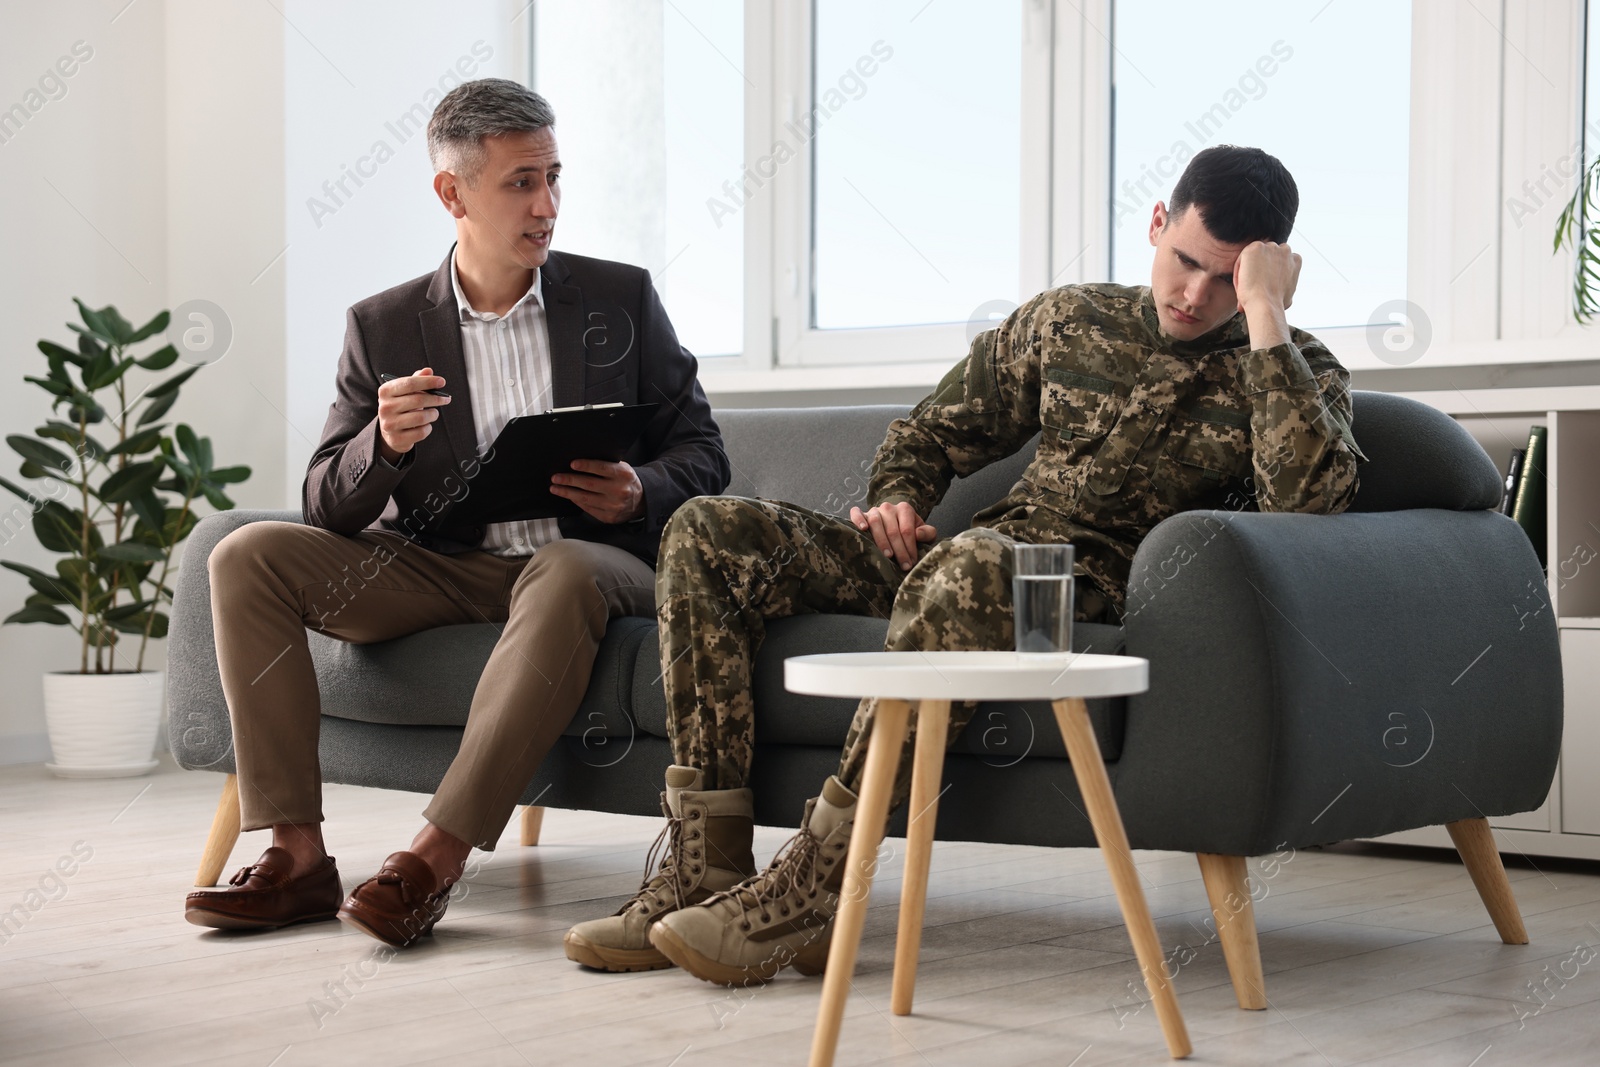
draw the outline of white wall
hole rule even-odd
[[[80,40],[89,56],[58,91],[0,145],[0,200],[9,206],[0,223],[7,258],[0,268],[0,290],[6,294],[0,342],[27,374],[44,369],[34,344],[41,336],[68,342],[75,294],[94,306],[113,303],[135,322],[195,299],[220,307],[234,338],[226,354],[191,378],[167,419],[186,422],[213,441],[218,465],[248,464],[255,474],[231,494],[241,507],[278,507],[284,503],[284,400],[283,265],[266,269],[283,247],[283,20],[267,5],[220,5],[191,0],[127,5],[125,0],[100,3],[41,6],[26,20],[13,20],[0,44],[0,109],[19,102],[50,66]],[[39,671],[76,668],[79,644],[65,627],[0,626],[0,764],[47,758]],[[0,430],[26,433],[49,414],[43,393],[31,386],[0,390]],[[26,531],[0,545],[0,556],[51,569],[54,561]],[[0,614],[18,608],[28,591],[20,576],[0,571]],[[148,649],[145,667],[164,667],[163,641]],[[1,458],[8,477],[15,471],[9,448]]]
[[[171,415],[213,439],[217,465],[251,465],[253,477],[229,491],[239,508],[283,507],[284,375],[283,161],[284,39],[291,32],[268,4],[217,4],[208,0],[166,0],[166,189],[168,306],[176,308],[192,300],[210,301],[223,311],[232,334],[231,348],[189,381]]]
[[[0,265],[0,291],[6,293],[0,340],[26,366],[40,337],[71,340],[63,325],[75,294],[96,306],[114,302],[133,320],[198,299],[216,306],[233,337],[226,354],[191,379],[170,416],[213,438],[218,464],[248,464],[254,476],[232,493],[241,508],[297,507],[304,467],[323,424],[349,303],[437,267],[454,233],[432,193],[423,136],[391,128],[415,104],[424,123],[439,95],[467,76],[525,77],[527,14],[511,0],[464,3],[348,3],[220,4],[197,0],[106,1],[43,7],[9,25],[0,49],[0,109],[19,102],[34,112],[0,144],[0,235],[7,250],[27,250]],[[77,643],[64,627],[0,627],[0,765],[47,758],[39,671],[75,667]],[[26,432],[48,415],[45,395],[31,388],[0,390],[0,432]],[[54,562],[26,530],[0,545],[0,556],[48,568]],[[35,99],[24,95],[78,41],[89,58]],[[0,571],[0,612],[11,613],[28,593],[21,577]],[[394,155],[379,166],[369,159],[381,141]],[[165,650],[156,642],[145,666],[162,667]],[[330,196],[322,184],[343,178],[347,195]],[[345,168],[359,168],[369,174],[358,188]]]
[[[473,0],[442,5],[421,0],[353,0],[335,5],[311,0],[291,0],[282,7],[300,33],[287,36],[284,57],[285,184],[282,217],[286,220],[287,434],[284,441],[284,502],[298,508],[303,475],[331,403],[347,308],[356,301],[438,268],[454,239],[453,222],[431,189],[432,173],[421,128],[440,96],[464,79],[482,77],[525,78],[527,14],[511,0]],[[382,47],[374,47],[374,27],[384,28]],[[412,112],[411,126],[400,120]]]
[[[136,4],[113,21],[126,0],[30,6],[26,17],[10,16],[0,40],[0,111],[20,104],[31,112],[19,130],[7,123],[0,148],[0,245],[7,253],[0,262],[0,350],[6,354],[6,387],[0,390],[0,432],[25,434],[49,416],[48,398],[39,388],[20,382],[22,374],[42,374],[46,364],[34,345],[41,338],[72,342],[64,322],[76,319],[73,295],[94,306],[116,304],[130,319],[143,322],[167,304],[167,225],[163,8],[156,3]],[[78,646],[73,634],[64,627],[13,625],[0,628],[0,763],[46,759],[40,671],[77,668]],[[0,544],[0,557],[52,570],[55,557],[40,549],[29,527]],[[0,617],[19,609],[29,590],[20,575],[0,570]],[[76,44],[87,57],[58,85],[46,77],[48,93],[30,94]],[[15,453],[5,447],[0,462],[8,479],[17,482]],[[5,492],[0,512],[19,503]]]

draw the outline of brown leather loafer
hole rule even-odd
[[[360,884],[338,909],[338,917],[346,923],[379,940],[396,947],[406,947],[430,932],[445,912],[448,902],[448,890],[440,887],[433,871],[421,857],[407,851],[399,851],[389,856],[375,876]]]
[[[327,857],[317,869],[292,879],[287,875],[293,868],[293,859],[285,849],[270,846],[254,864],[241,868],[230,880],[228,888],[200,889],[187,894],[184,917],[190,924],[228,930],[264,930],[300,923],[329,920],[337,916],[342,887],[333,857]]]

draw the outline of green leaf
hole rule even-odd
[[[174,346],[169,344],[148,355],[137,360],[138,365],[145,369],[156,371],[165,369],[173,364],[178,358],[178,351]]]
[[[47,576],[39,579],[30,579],[30,585],[35,591],[36,595],[44,597],[51,603],[72,604],[76,599],[76,588],[58,578]]]
[[[166,329],[169,322],[170,316],[168,311],[163,310],[143,326],[133,333],[129,343],[136,343]]]
[[[2,623],[44,623],[60,625],[70,625],[70,618],[55,608],[44,605],[32,605],[25,607],[5,618]]]
[[[56,449],[40,441],[23,435],[14,434],[6,436],[6,442],[21,456],[49,470],[57,472],[63,477],[69,477],[76,466],[73,459]]]
[[[110,326],[105,320],[101,312],[90,308],[80,299],[75,297],[74,302],[78,307],[85,326],[98,338],[108,343],[117,343],[117,338]]]
[[[105,411],[101,406],[90,394],[79,389],[73,388],[70,393],[69,415],[75,422],[81,417],[85,423],[97,423],[105,420]]]
[[[0,560],[0,566],[20,574],[31,580],[36,579],[49,581],[54,579],[54,577],[36,568],[26,565],[7,560]]]
[[[36,596],[43,597],[50,603],[72,603],[75,586],[56,576],[37,569],[8,561],[0,561],[1,565],[26,577]]]
[[[190,426],[181,423],[175,428],[174,439],[185,455],[198,470],[203,471],[203,467],[199,462],[199,449],[196,435]]]
[[[131,464],[113,473],[101,484],[97,496],[109,503],[127,503],[151,490],[160,478],[163,466],[162,461],[145,461]]]
[[[164,524],[164,515],[161,501],[153,491],[132,498],[130,502],[132,509],[147,528],[153,531],[160,530]]]
[[[37,495],[3,478],[0,478],[0,485],[21,499],[36,506],[41,499]],[[5,561],[0,561],[0,566],[9,566]]]
[[[91,359],[99,353],[104,347],[95,335],[74,324],[68,323],[68,327],[76,332],[78,336],[78,350],[85,360]]]
[[[75,454],[83,454],[94,460],[104,460],[108,451],[95,439],[86,433],[80,433],[76,425],[55,420],[51,420],[34,431],[37,436],[61,441],[70,446]]]
[[[137,362],[131,357],[127,357],[113,365],[109,363],[91,378],[89,372],[85,373],[86,387],[91,390],[98,390],[112,385],[132,367]]]
[[[150,599],[143,599],[130,603],[108,609],[105,614],[106,621],[112,621],[130,618],[145,613],[156,602]]]
[[[108,545],[100,550],[99,555],[102,558],[133,562],[158,562],[164,559],[166,554],[162,549],[143,543],[131,540]]]
[[[162,396],[152,398],[136,422],[136,426],[142,426],[160,419],[171,407],[178,397],[175,391]],[[146,394],[147,398],[152,394]]]
[[[91,392],[101,387],[97,384],[111,369],[115,365],[111,350],[107,349],[101,352],[90,360],[87,367],[82,372],[83,382],[85,390]]]
[[[158,447],[163,433],[163,427],[155,426],[137,432],[109,450],[109,455],[137,455]]]
[[[24,376],[24,381],[36,384],[58,397],[66,397],[71,395],[73,388],[70,384],[55,380],[28,376]]]
[[[81,368],[87,365],[88,359],[79,353],[48,340],[40,340],[37,347],[49,357],[70,363]]]
[[[145,395],[150,398],[158,398],[174,393],[180,386],[201,369],[201,366],[194,366],[152,387]]]
[[[109,626],[118,631],[131,634],[143,634],[149,615],[147,611],[134,616],[112,620],[108,613],[106,620]],[[154,621],[149,628],[152,637],[166,637],[168,630],[168,617],[156,612]]]
[[[81,550],[80,532],[81,522],[78,512],[54,501],[44,501],[33,517],[34,531],[41,545],[49,551],[61,553],[75,553]]]
[[[25,606],[44,606],[67,605],[71,602],[60,596],[36,592],[29,595],[24,602]]]
[[[175,545],[182,542],[193,530],[200,520],[200,516],[191,509],[185,512],[180,509],[174,508],[168,511],[167,517],[162,529],[162,543]],[[181,529],[178,524],[178,518],[181,514],[183,518]]]
[[[89,562],[81,557],[74,556],[57,561],[56,568],[60,579],[74,589],[80,589],[87,583],[92,592],[96,587],[95,577]]]
[[[98,310],[101,320],[111,331],[111,336],[116,342],[118,346],[125,346],[132,341],[134,331],[132,326],[113,305],[108,305]]]
[[[22,463],[19,472],[25,478],[33,479],[60,478],[59,472],[42,467],[30,460]]]
[[[219,484],[226,484],[242,482],[248,479],[252,472],[250,466],[236,466],[216,469],[208,472],[208,481]]]
[[[175,454],[164,454],[164,462],[177,475],[172,484],[162,487],[178,492],[187,492],[187,483],[197,480],[198,475],[194,468],[186,460]]]
[[[213,507],[219,510],[232,510],[236,505],[224,492],[212,485],[206,484],[200,488],[203,494]]]

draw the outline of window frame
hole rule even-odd
[[[1433,339],[1421,368],[1593,359],[1593,332],[1572,322],[1567,306],[1571,257],[1549,253],[1557,208],[1542,207],[1530,223],[1517,227],[1508,217],[1508,198],[1527,179],[1581,138],[1586,0],[1518,0],[1444,5],[1415,0],[1412,15],[1406,297],[1427,311]],[[1015,0],[1023,5],[1020,295],[1024,299],[1052,287],[1109,278],[1112,201],[1111,0]],[[811,327],[814,281],[811,261],[813,152],[809,141],[740,210],[745,252],[743,352],[701,358],[701,376],[708,390],[727,394],[931,385],[967,350],[967,323],[824,330]],[[813,0],[745,0],[745,158],[757,160],[812,97]],[[1349,327],[1315,331],[1349,370],[1389,370],[1368,348],[1368,329]]]

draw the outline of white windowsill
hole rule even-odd
[[[824,390],[908,387],[933,387],[950,369],[955,360],[937,362],[891,363],[858,366],[788,367],[762,371],[701,371],[699,379],[706,392],[725,396],[742,393],[797,392]]]

